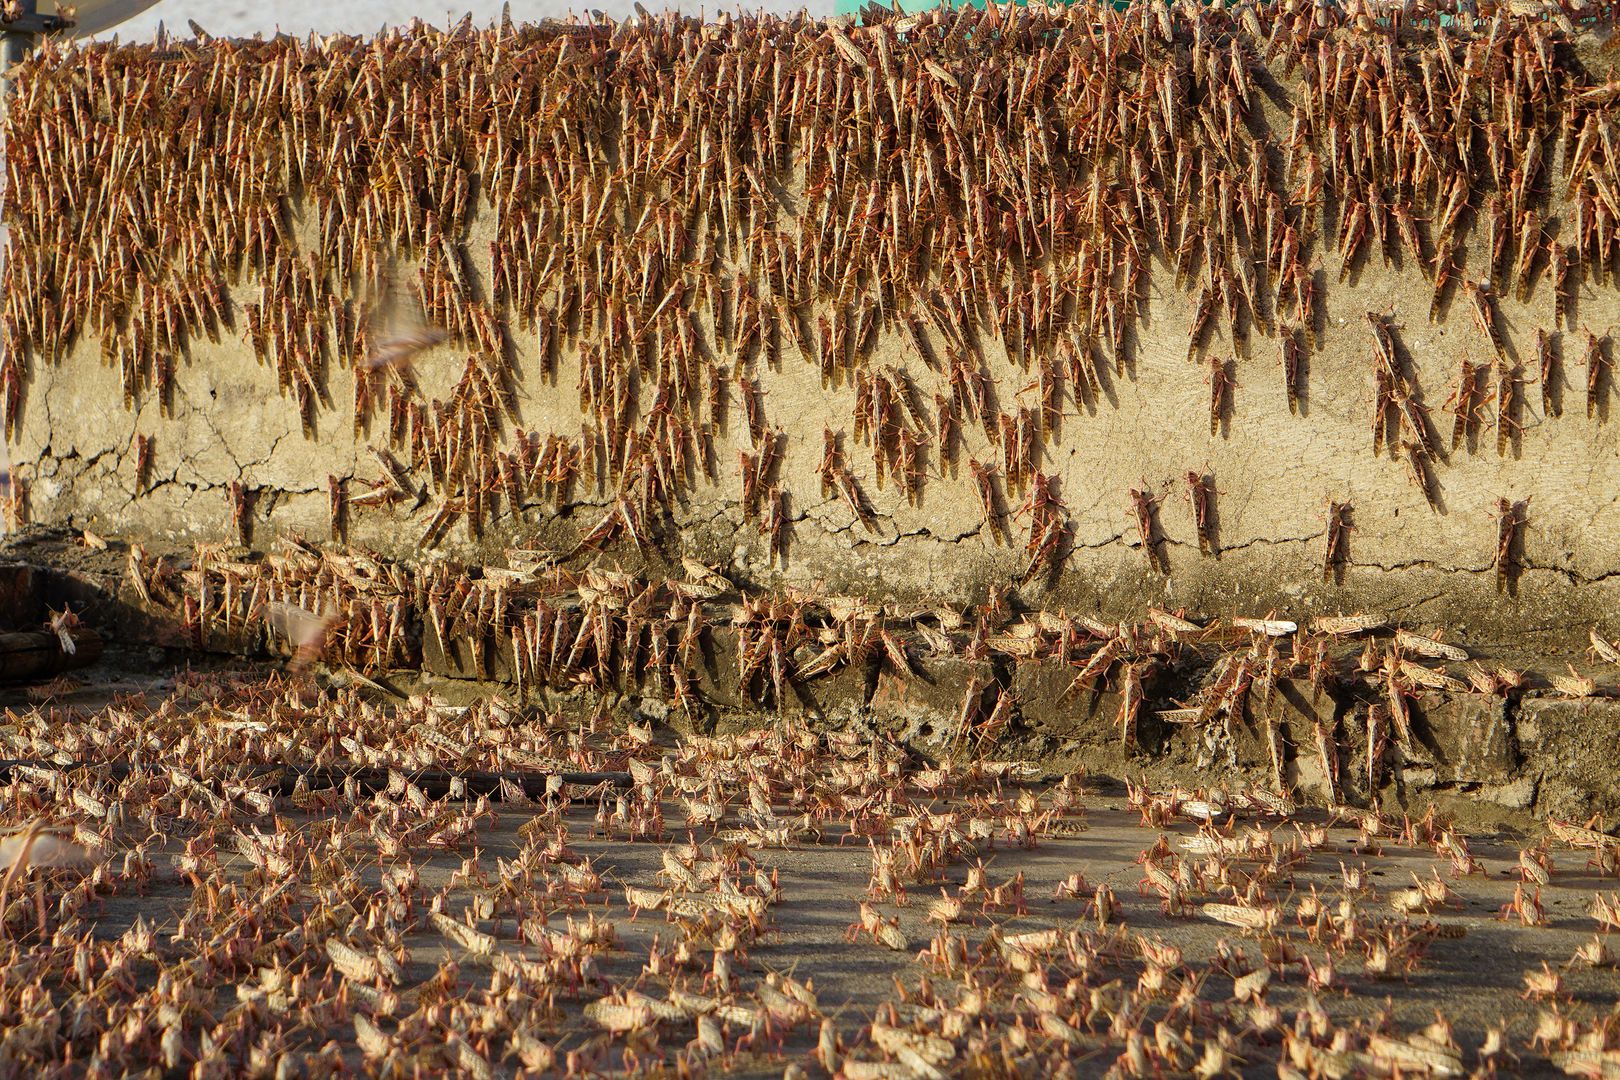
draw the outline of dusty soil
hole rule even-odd
[[[1062,1071],[1098,1075],[1144,1051],[1161,1071],[1187,1070],[1221,1040],[1246,1074],[1271,1075],[1279,1058],[1337,1074],[1389,1071],[1392,1039],[1430,1048],[1460,1069],[1539,1075],[1615,1006],[1613,972],[1570,959],[1605,930],[1590,914],[1594,894],[1613,895],[1617,873],[1535,826],[1447,831],[1445,818],[1259,812],[1230,791],[1216,829],[1200,826],[1190,792],[1133,793],[1113,779],[986,762],[936,767],[882,741],[789,729],[690,739],[604,711],[582,726],[493,704],[363,703],[345,690],[288,687],[276,670],[237,668],[165,676],[134,672],[4,692],[11,757],[88,756],[99,732],[119,732],[103,759],[129,762],[142,777],[13,771],[4,790],[7,819],[46,818],[100,870],[95,899],[80,896],[83,869],[37,871],[16,887],[3,924],[19,952],[6,970],[5,1059],[42,1065],[72,1057],[139,1069],[171,1055],[184,1068],[203,1045],[226,1047],[209,1069],[260,1068],[280,1056],[314,1074],[339,1058],[377,1073],[435,1067],[500,1074],[565,1066],[584,1071],[682,1067],[721,1074],[773,1075],[795,1065],[824,1075],[815,1047],[825,1019],[836,1034],[846,1076],[885,1060],[896,1075]],[[280,796],[255,807],[233,781],[284,735],[382,761],[505,768],[565,751],[572,767],[651,766],[633,789],[565,787],[551,800],[479,804],[426,798],[400,780],[393,795],[346,791]],[[736,890],[764,913],[757,919],[630,911],[626,886],[697,903],[720,894],[711,880],[682,891],[668,861],[725,853]],[[900,876],[906,902],[880,894],[871,907],[905,938],[898,949],[847,932],[873,879],[876,852],[900,853],[931,834],[954,836],[938,865]],[[1498,912],[1514,899],[1522,850],[1546,855],[1540,926]],[[345,974],[322,944],[328,937],[398,957],[394,976]],[[943,929],[965,946],[963,963],[942,966],[919,956],[942,931],[930,907],[944,895],[963,899],[961,918]],[[1201,905],[1235,898],[1278,913],[1270,930],[1226,926]],[[604,1032],[598,1001],[648,1003],[681,1004],[635,1020],[636,1034]],[[588,920],[613,924],[582,969],[563,936],[545,939],[534,920],[564,934]],[[1143,855],[1194,882],[1169,905],[1144,874]],[[408,914],[389,922],[382,875],[410,871]],[[1234,1002],[1234,979],[1269,963],[1275,971],[1259,1002]],[[663,812],[661,835],[627,838],[625,806]],[[1419,880],[1443,882],[1444,899],[1409,912],[1393,906]],[[764,980],[775,971],[814,991],[792,1008]],[[717,1018],[722,1046],[691,1050],[702,1013]],[[434,907],[487,936],[461,940],[431,919]],[[1021,881],[1023,899],[963,888],[979,867],[989,889]],[[997,943],[1046,928],[1060,936],[1026,952]],[[921,1065],[894,1046],[944,1031]],[[1547,964],[1561,982],[1528,1001],[1526,979]],[[18,1012],[25,984],[48,991],[45,1014]],[[136,919],[156,931],[150,951],[127,954]],[[1378,940],[1399,943],[1390,971],[1372,970]],[[1193,848],[1218,837],[1244,851],[1212,859]],[[89,941],[89,984],[70,973],[79,941]],[[723,806],[722,822],[690,824],[694,806]],[[771,820],[751,816],[751,785],[769,800]],[[29,895],[41,889],[48,904],[43,937]],[[1043,1011],[1069,1024],[1062,1039],[1040,1028]],[[972,989],[983,995],[980,1014],[956,1019]],[[714,980],[716,947],[730,960],[730,982]],[[132,1015],[124,1041],[96,1032]],[[1111,916],[1099,922],[1097,888],[1112,892]],[[1075,873],[1085,880],[1075,897],[1055,893]],[[191,1001],[178,1015],[162,1010],[165,996]],[[1421,1035],[1440,1013],[1452,1031]],[[1154,970],[1154,947],[1180,950]],[[140,767],[144,738],[159,759]]]

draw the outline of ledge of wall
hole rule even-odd
[[[1307,626],[1273,640],[1218,621],[1189,632],[1161,613],[1111,627],[1073,623],[1061,612],[880,608],[847,596],[780,596],[699,576],[649,580],[611,572],[515,574],[444,564],[423,572],[376,556],[293,548],[261,558],[242,552],[141,552],[86,550],[38,528],[12,550],[34,606],[71,607],[127,656],[142,647],[282,660],[294,651],[288,621],[329,617],[320,650],[325,679],[406,694],[426,687],[453,697],[498,692],[509,700],[582,715],[606,703],[651,720],[700,731],[751,727],[788,717],[902,743],[929,760],[965,755],[1013,756],[1053,767],[1206,786],[1260,784],[1332,805],[1417,809],[1430,802],[1467,803],[1471,814],[1505,820],[1527,813],[1578,820],[1620,810],[1620,789],[1603,753],[1620,735],[1620,688],[1614,667],[1578,653],[1474,645],[1466,662],[1426,657],[1386,628],[1335,638]],[[780,699],[769,642],[781,641]],[[212,597],[205,620],[197,596]]]

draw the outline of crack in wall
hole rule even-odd
[[[236,471],[236,480],[269,497],[325,494],[325,485],[297,485],[255,477],[251,471],[274,461],[282,443],[296,432],[277,432],[264,455],[245,461],[237,459],[219,427],[206,412],[198,412],[188,403],[188,409],[214,433],[216,446]],[[47,444],[37,462],[41,476],[73,484],[110,459],[103,472],[110,476],[123,469],[132,448],[121,439],[86,456],[73,447],[59,453]],[[891,535],[875,537],[858,536],[851,549],[893,549],[911,540],[955,544],[984,535],[982,523],[951,535],[940,535],[927,525],[896,529],[894,515],[874,513],[873,519],[897,530]],[[1356,555],[1344,565],[1347,571],[1375,571],[1391,575],[1416,568],[1446,574],[1495,575],[1494,562],[1454,563],[1428,558],[1383,561]],[[128,495],[118,508],[122,509],[169,486],[185,489],[187,505],[198,494],[229,491],[229,481],[180,480],[181,464],[165,475],[149,476],[139,496]],[[843,525],[834,525],[822,511],[843,501],[832,497],[802,507],[788,516],[793,524],[813,523],[828,537],[853,533],[862,522],[853,516]],[[672,514],[677,526],[712,525],[723,519],[733,524],[743,524],[740,501],[727,498],[687,499],[691,507],[708,501],[715,508],[705,515]],[[1566,566],[1546,565],[1525,558],[1515,568],[1520,575],[1541,574],[1557,576],[1576,586],[1602,583],[1620,576],[1620,569],[1590,574]],[[576,499],[556,507],[544,502],[526,502],[520,507],[525,514],[544,513],[553,521],[568,519],[582,511],[609,510],[614,504],[612,497],[596,499]],[[1237,542],[1221,542],[1219,552],[1224,556],[1257,547],[1311,544],[1325,539],[1326,530],[1291,536],[1252,536]],[[1078,551],[1097,551],[1119,545],[1132,552],[1141,552],[1141,542],[1128,528],[1096,539],[1071,538],[1064,559]],[[1191,551],[1197,543],[1169,536],[1160,536],[1156,542],[1166,547]],[[351,470],[334,476],[351,482],[358,474]],[[1004,545],[989,546],[991,553]]]

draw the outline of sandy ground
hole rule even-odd
[[[847,933],[871,880],[874,850],[836,819],[781,846],[739,845],[739,880],[777,879],[763,934],[732,951],[732,982],[714,983],[712,942],[702,939],[688,970],[670,966],[670,951],[692,927],[653,911],[632,917],[625,888],[669,889],[668,856],[722,850],[750,802],[734,769],[720,793],[728,811],[718,828],[686,825],[680,800],[664,798],[667,831],[661,840],[634,842],[601,834],[599,793],[570,787],[559,819],[575,864],[601,877],[601,885],[569,893],[543,921],[557,931],[592,917],[616,929],[588,984],[560,996],[558,1011],[535,1034],[562,1058],[571,1050],[600,1071],[657,1064],[739,1075],[777,1075],[794,1064],[825,1076],[812,1053],[822,1018],[830,1020],[850,1060],[881,1062],[870,1025],[883,1018],[912,1032],[933,1031],[972,987],[986,987],[992,1006],[955,1043],[945,1072],[983,1071],[982,1048],[998,1046],[1024,1076],[1059,1062],[1081,1075],[1099,1075],[1120,1059],[1125,1044],[1094,1011],[1073,1046],[1029,1034],[1031,985],[994,941],[1029,931],[1056,929],[1098,955],[1066,984],[1070,995],[1135,993],[1149,1038],[1161,1016],[1204,1032],[1231,1031],[1250,1075],[1273,1075],[1288,1046],[1281,1029],[1317,1024],[1316,1046],[1344,1030],[1352,1047],[1375,1036],[1410,1038],[1440,1015],[1451,1021],[1462,1067],[1519,1076],[1557,1073],[1534,1035],[1551,1014],[1580,1025],[1615,1006],[1614,975],[1570,960],[1600,929],[1588,911],[1595,891],[1608,895],[1616,880],[1587,865],[1587,854],[1531,834],[1474,832],[1464,841],[1478,865],[1466,875],[1435,845],[1400,840],[1398,819],[1376,832],[1305,808],[1284,819],[1248,812],[1222,817],[1219,836],[1267,837],[1275,849],[1297,848],[1297,862],[1267,889],[1281,919],[1273,932],[1259,934],[1220,923],[1200,904],[1222,898],[1210,883],[1173,914],[1146,883],[1141,861],[1156,843],[1161,861],[1200,863],[1191,845],[1213,834],[1186,815],[1149,826],[1116,780],[1075,775],[1081,798],[1064,807],[1052,782],[961,782],[930,791],[922,761],[904,760],[895,790],[919,812],[995,817],[1018,802],[1057,809],[1024,845],[999,828],[931,874],[873,905],[906,939],[895,950]],[[500,964],[427,924],[427,901],[492,938],[501,957],[544,958],[517,914],[471,910],[498,870],[534,852],[533,822],[546,806],[499,802],[451,849],[418,846],[403,856],[420,874],[418,917],[407,934],[398,1006],[371,1012],[357,988],[326,1031],[352,1060],[377,1069],[382,1059],[356,1050],[357,1014],[399,1037],[445,1015],[424,989],[449,971],[449,1000],[482,1001]],[[275,883],[234,850],[232,837],[287,833],[316,846],[343,835],[344,812],[377,811],[381,798],[338,813],[309,813],[283,798],[271,818],[191,826],[182,814],[172,835],[145,852],[156,868],[139,895],[110,895],[79,913],[93,940],[110,946],[140,918],[158,930],[158,964],[187,963],[194,947],[175,934],[189,908],[194,921],[203,895],[174,862],[189,836],[212,834],[222,857],[216,877],[249,890]],[[681,1049],[695,1034],[693,1017],[660,1021],[651,1040],[606,1039],[583,1009],[634,991],[659,1002],[683,991],[717,1004],[727,1049],[706,1059]],[[47,706],[81,718],[107,702],[159,704],[177,691],[173,678],[104,675],[92,681],[55,686]],[[1520,850],[1549,846],[1553,878],[1539,893],[1546,924],[1532,927],[1497,914],[1514,895]],[[770,999],[768,973],[785,973],[814,990],[816,1007],[749,1040],[744,1017]],[[977,959],[953,973],[918,959],[942,925],[932,920],[930,902],[945,894],[966,897],[964,917],[947,928]],[[735,765],[752,744],[688,742],[660,729],[631,756],[677,761],[692,750]],[[1257,1032],[1249,1005],[1233,1002],[1234,977],[1268,962],[1276,969],[1264,1001],[1277,1010],[1279,1028]],[[1381,933],[1420,935],[1411,970],[1382,977],[1369,969],[1366,945]],[[46,695],[37,688],[0,691],[8,738],[42,729],[24,711]],[[990,910],[962,886],[979,867],[992,887],[1022,879],[1024,903]],[[214,1015],[261,992],[252,974],[221,974],[197,992],[219,995]],[[1398,915],[1391,901],[1422,878],[1445,882],[1449,898],[1426,911]],[[1164,991],[1146,989],[1143,942],[1181,950]],[[1546,964],[1563,978],[1556,1003],[1526,999],[1526,976]],[[480,1045],[497,1073],[519,1069],[498,1029]],[[364,894],[400,859],[364,855],[358,864]],[[1223,862],[1237,882],[1264,860],[1243,854],[1200,864],[1210,873]],[[1107,885],[1119,905],[1105,926],[1099,922],[1093,890]],[[198,709],[194,734],[206,742],[222,712]],[[1042,985],[1062,998],[1061,947]],[[1077,873],[1087,892],[1059,899],[1057,886]],[[1191,1014],[1170,1006],[1178,986],[1197,999]],[[801,810],[778,791],[772,810],[786,820]],[[1328,917],[1307,926],[1306,899],[1318,897]],[[53,816],[95,825],[71,804],[54,808]],[[1505,1033],[1506,1050],[1482,1054],[1494,1028]],[[320,1041],[295,1027],[290,1046],[311,1049]],[[26,926],[31,906],[17,903],[7,917]],[[851,759],[833,743],[826,771]],[[1335,951],[1328,985],[1311,986]],[[623,746],[619,721],[598,732]],[[445,814],[456,804],[436,801],[424,814]]]
[[[1320,994],[1321,1005],[1337,1022],[1385,1013],[1399,1029],[1420,1029],[1440,1013],[1452,1021],[1463,1048],[1477,1051],[1490,1027],[1504,1026],[1516,1044],[1531,1039],[1539,1008],[1523,999],[1523,974],[1546,962],[1560,969],[1596,927],[1584,910],[1594,888],[1612,884],[1581,870],[1579,857],[1565,853],[1557,886],[1542,894],[1551,923],[1538,929],[1513,926],[1496,919],[1498,907],[1512,898],[1511,872],[1519,849],[1503,837],[1475,843],[1485,873],[1452,883],[1461,895],[1436,921],[1462,935],[1433,943],[1418,972],[1396,980],[1372,979],[1351,962],[1341,969],[1342,990]],[[743,988],[755,986],[764,971],[785,971],[814,986],[824,1012],[837,1017],[850,1042],[879,1006],[897,1000],[897,984],[914,991],[926,969],[912,958],[939,927],[925,918],[932,889],[918,888],[908,905],[877,904],[885,915],[897,916],[911,948],[901,953],[845,937],[870,871],[869,855],[860,845],[821,844],[755,852],[760,865],[779,874],[784,898],[774,906],[774,933],[748,951]],[[984,917],[956,930],[978,945],[995,926],[1005,935],[1044,929],[1094,929],[1081,900],[1053,900],[1056,885],[1073,872],[1113,889],[1122,906],[1117,920],[1132,933],[1164,940],[1182,949],[1191,970],[1203,970],[1225,945],[1233,945],[1258,958],[1258,942],[1208,919],[1166,917],[1157,898],[1138,893],[1141,871],[1133,861],[1157,836],[1118,798],[1099,793],[1086,817],[1087,831],[1079,837],[1046,841],[1029,851],[1000,844],[986,849],[983,858],[996,882],[1025,874],[1029,915]],[[1383,897],[1439,866],[1431,852],[1388,845],[1379,857],[1354,851],[1355,830],[1341,829],[1296,873],[1296,887],[1334,894],[1342,883],[1341,865],[1366,865],[1371,884],[1362,901],[1370,913],[1388,915]],[[586,904],[575,919],[593,913],[617,926],[617,944],[605,957],[608,980],[621,985],[636,981],[655,936],[667,942],[671,932],[662,916],[644,913],[631,920],[620,889],[609,885],[607,894]],[[592,809],[587,805],[568,814],[575,849],[608,881],[652,884],[660,867],[660,845],[590,840]],[[193,893],[183,882],[167,881],[141,900],[109,903],[96,924],[97,937],[116,938],[139,914],[171,930]],[[1615,1003],[1613,972],[1574,967],[1564,976],[1576,1013],[1606,1013]],[[466,960],[461,950],[435,933],[414,936],[409,976],[425,981],[444,960]],[[515,857],[525,814],[513,810],[479,840],[484,862]],[[1305,978],[1296,967],[1294,977],[1275,983],[1270,998],[1288,1020],[1306,1004]],[[809,1048],[803,1031],[778,1058],[745,1056],[734,1063],[744,1073],[772,1074]],[[445,885],[462,859],[447,855],[433,858],[422,879],[429,888]],[[562,1050],[583,1045],[590,1035],[571,1008],[555,1042]],[[509,920],[480,922],[513,954],[523,953]],[[1207,988],[1211,1003],[1230,996],[1231,980],[1215,977]],[[958,866],[931,887],[958,890],[967,872]],[[1121,1049],[1102,1042],[1093,1063],[1107,1066]],[[1520,1066],[1528,1073],[1550,1071],[1548,1061],[1532,1056]],[[1196,833],[1185,825],[1165,831],[1173,844]],[[467,990],[481,981],[476,964],[468,973]],[[451,910],[465,910],[464,890],[453,898]],[[1302,948],[1320,963],[1321,949]]]

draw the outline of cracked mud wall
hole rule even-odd
[[[1611,426],[1571,408],[1559,419],[1528,414],[1523,437],[1504,459],[1488,446],[1455,453],[1439,479],[1443,513],[1430,508],[1399,461],[1372,457],[1362,311],[1401,307],[1421,283],[1380,274],[1377,288],[1331,291],[1327,316],[1351,354],[1317,353],[1302,415],[1289,415],[1276,360],[1263,355],[1240,361],[1229,435],[1209,436],[1204,368],[1186,363],[1184,305],[1153,305],[1133,378],[1115,382],[1118,406],[1065,410],[1062,432],[1046,446],[1044,468],[1058,476],[1074,522],[1073,542],[1055,590],[1063,599],[1114,614],[1139,607],[1142,599],[1214,613],[1271,607],[1300,612],[1370,607],[1444,619],[1464,618],[1534,630],[1579,628],[1613,602],[1608,578],[1620,563],[1620,481]],[[14,451],[20,461],[38,461],[29,492],[37,518],[177,544],[234,539],[230,483],[237,480],[255,493],[251,542],[263,547],[283,529],[321,540],[329,533],[328,475],[376,477],[381,467],[342,417],[328,416],[314,439],[303,434],[296,406],[276,392],[274,376],[244,348],[220,348],[178,368],[169,416],[151,400],[132,413],[122,407],[116,373],[79,354],[34,390]],[[837,499],[822,499],[814,470],[823,428],[846,419],[853,401],[848,389],[823,391],[814,365],[789,362],[767,385],[771,415],[792,418],[784,476],[794,520],[785,557],[766,564],[766,539],[740,512],[736,453],[749,445],[736,419],[720,442],[721,479],[693,490],[665,545],[740,568],[757,579],[832,583],[910,602],[940,597],[977,598],[1025,568],[1023,551],[987,537],[966,462],[952,476],[930,478],[915,508],[889,488],[868,490],[879,518],[870,532]],[[561,512],[541,504],[492,524],[480,545],[454,527],[437,548],[453,555],[500,564],[503,547],[535,542],[561,546],[600,516],[602,502],[587,498]],[[1410,335],[1420,384],[1443,390],[1462,354],[1487,354],[1490,346],[1456,322]],[[1497,594],[1494,570],[1496,497],[1531,500],[1518,597]],[[395,555],[409,553],[436,511],[432,502],[410,513],[353,511],[350,539]],[[520,426],[544,431],[578,424],[568,363],[555,381],[527,380],[519,391]],[[1127,493],[1144,482],[1167,493],[1157,517],[1167,541],[1168,575],[1146,573]],[[1219,558],[1200,556],[1181,477],[1190,468],[1215,477]],[[1342,585],[1321,581],[1328,499],[1352,501],[1355,527]],[[137,431],[154,438],[150,476],[136,489],[133,446]],[[1509,312],[1517,324],[1551,317],[1533,308]],[[419,369],[458,365],[455,356],[428,356]],[[989,457],[982,432],[974,431],[967,453]],[[898,343],[886,343],[877,356],[903,362]],[[337,373],[334,398],[351,392]],[[1004,386],[1020,373],[1003,364]]]
[[[1093,347],[1101,393],[1083,394],[1065,377],[1033,467],[1055,480],[1065,522],[1056,567],[1017,586],[1030,603],[1122,616],[1150,603],[1210,614],[1374,610],[1482,635],[1579,634],[1614,607],[1620,563],[1620,486],[1610,332],[1620,321],[1620,291],[1595,267],[1576,273],[1567,327],[1556,325],[1551,245],[1570,242],[1572,205],[1562,197],[1577,147],[1552,106],[1524,145],[1540,140],[1547,163],[1537,188],[1546,244],[1525,302],[1497,289],[1507,370],[1519,379],[1506,417],[1497,417],[1493,388],[1481,393],[1479,429],[1451,449],[1452,415],[1443,410],[1465,360],[1491,367],[1496,353],[1462,289],[1449,289],[1438,322],[1428,318],[1434,286],[1409,251],[1372,244],[1342,275],[1336,228],[1345,192],[1325,192],[1319,233],[1306,227],[1311,210],[1291,200],[1319,295],[1296,410],[1290,408],[1276,335],[1283,304],[1219,319],[1188,360],[1198,287],[1181,287],[1162,243],[1153,244],[1123,348]],[[829,296],[803,297],[794,314],[811,333],[802,352],[779,326],[780,360],[738,351],[717,328],[698,272],[678,302],[691,309],[700,362],[722,373],[722,409],[711,410],[701,374],[693,386],[694,457],[709,457],[647,522],[641,548],[620,531],[606,551],[627,566],[691,554],[763,584],[819,585],[901,603],[978,599],[1025,576],[1031,525],[1002,447],[967,417],[953,458],[942,460],[933,403],[950,381],[920,354],[900,319],[883,326],[857,365],[874,374],[896,369],[918,390],[921,481],[914,500],[878,478],[871,446],[855,439],[857,394],[849,371],[823,379],[815,327],[838,307]],[[248,259],[226,290],[217,344],[195,326],[172,355],[172,386],[163,394],[149,372],[132,381],[89,325],[54,350],[13,328],[12,355],[26,356],[26,383],[9,437],[31,518],[166,544],[237,541],[232,484],[248,493],[247,543],[263,549],[284,533],[322,541],[332,533],[330,478],[355,499],[389,478],[373,448],[390,444],[384,405],[355,430],[356,361],[336,347],[317,359],[319,400],[309,429],[274,360],[255,354],[244,309],[274,301]],[[492,179],[478,172],[470,144],[460,152],[476,197],[445,233],[465,274],[464,296],[496,313],[508,343],[494,355],[455,340],[423,353],[414,367],[426,413],[462,408],[469,363],[507,385],[511,398],[488,453],[512,452],[515,430],[605,446],[602,410],[581,409],[581,355],[608,337],[602,323],[557,333],[547,358],[513,302],[498,302],[492,243],[510,239]],[[509,546],[568,549],[634,488],[601,459],[561,497],[527,491],[517,508],[504,498],[479,526],[445,506],[467,498],[467,487],[439,483],[403,440],[391,444],[424,496],[383,507],[348,506],[347,540],[401,557],[448,556],[502,566]],[[135,48],[44,58],[22,76],[25,92],[9,127],[14,171],[48,166],[15,146],[51,124],[39,113],[76,71],[153,71],[177,99],[218,59],[219,43],[156,59]],[[1373,454],[1374,338],[1367,312],[1388,317],[1410,389],[1439,437],[1428,499],[1400,454]],[[997,413],[1041,410],[1041,364],[998,332],[989,289],[978,295],[979,331],[960,343],[926,323],[930,359],[978,353]],[[757,454],[736,376],[740,369],[758,384],[766,428],[778,432],[784,457],[775,475],[789,522],[774,553],[760,514],[744,514],[740,454]],[[1241,47],[1255,82],[1246,143],[1280,172],[1300,75],[1250,43]],[[284,222],[278,242],[287,258],[325,257],[331,200],[276,172],[274,150],[264,159],[266,198]],[[582,79],[578,65],[600,72],[607,115],[629,91],[615,72],[627,48],[579,35],[588,59],[564,66],[557,34],[531,29],[509,46],[536,56],[540,82]],[[754,193],[784,236],[813,219],[803,162],[812,128],[793,143],[794,165]],[[709,253],[722,276],[757,274],[705,194],[686,212],[689,250]],[[854,64],[816,27],[798,30],[800,64],[841,65],[850,78],[878,80],[880,28],[845,37],[866,60]],[[844,456],[874,514],[866,525],[818,475],[825,430],[841,433]],[[1458,281],[1485,279],[1489,181],[1480,179]],[[1590,42],[1556,40],[1562,103],[1604,78],[1588,69]],[[592,244],[632,252],[646,208],[626,195]],[[1132,510],[1132,488],[1158,496],[1155,522],[1168,572],[1150,570]],[[1184,477],[1193,470],[1212,485],[1214,554],[1200,553]],[[1498,498],[1527,504],[1505,589],[1497,571]],[[1015,226],[994,236],[1008,281],[1037,271],[1071,280],[1073,263],[1013,257]],[[1353,525],[1340,574],[1324,576],[1329,501],[1350,505]],[[996,463],[1005,538],[988,527],[969,461]],[[1185,71],[1190,38],[1150,51],[1150,63],[1181,63],[1189,99],[1215,110],[1216,90]],[[661,376],[656,366],[625,377],[634,397],[625,426],[646,426]],[[476,67],[481,48],[446,36],[415,47],[436,62]],[[1549,334],[1561,358],[1547,411],[1539,381],[1537,331]],[[1211,433],[1211,357],[1228,361],[1236,383]],[[1054,125],[1076,116],[1083,99],[1054,76],[1045,105]],[[40,188],[13,179],[12,231],[26,236]],[[675,49],[674,71],[708,77],[725,40],[713,49]],[[1078,157],[1062,175],[1062,194],[1082,200],[1096,165]],[[297,56],[313,89],[343,41]],[[581,152],[607,178],[631,153],[617,133],[602,139],[617,167]],[[359,317],[365,296],[355,280],[322,279]],[[1120,254],[1101,232],[1070,244],[1097,258]],[[1587,329],[1599,340],[1592,415],[1588,415]],[[567,263],[567,249],[545,309],[584,267]],[[150,465],[136,482],[137,435],[152,439]],[[122,334],[141,309],[133,296],[107,333]],[[349,109],[383,109],[355,80]],[[1126,202],[1131,187],[1108,167],[1109,198]],[[1485,155],[1490,104],[1478,116],[1476,156]],[[321,141],[289,118],[286,140]],[[1017,209],[1016,191],[998,190],[996,211]],[[909,83],[926,78],[917,63],[895,61]],[[269,68],[290,47],[257,46]],[[1081,337],[1079,308],[1059,337]],[[966,199],[943,212],[976,221]],[[1433,43],[1412,42],[1412,69]],[[1614,171],[1599,149],[1588,167]],[[1347,26],[1323,39],[1355,42]],[[1500,455],[1495,424],[1510,430]],[[1521,20],[1512,34],[1544,32]]]

